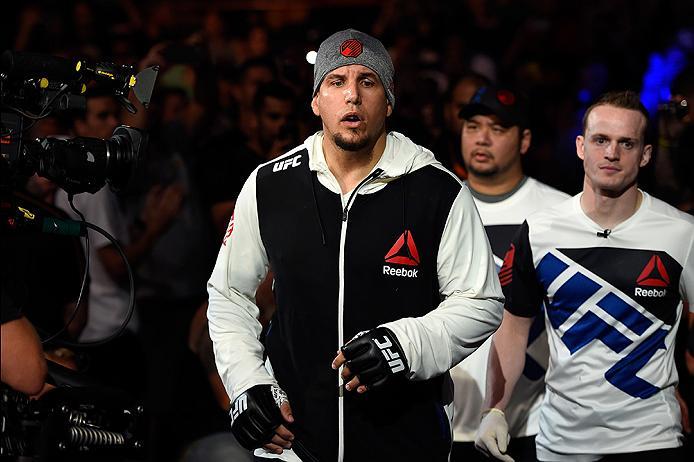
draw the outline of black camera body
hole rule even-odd
[[[135,75],[133,67],[101,62],[95,63],[35,54],[6,51],[0,55],[0,238],[5,239],[5,234],[37,232],[84,236],[87,228],[101,229],[84,221],[61,220],[43,216],[41,210],[23,206],[16,200],[19,181],[35,173],[52,180],[71,195],[86,192],[95,193],[107,183],[116,191],[126,186],[146,148],[147,136],[142,130],[125,126],[117,127],[109,139],[79,137],[68,139],[55,138],[29,139],[25,134],[32,124],[56,111],[85,108],[87,83],[97,81],[110,89],[115,97],[132,113],[136,109],[126,97],[131,93],[147,108],[158,70],[155,66]],[[33,400],[0,384],[0,458],[12,457],[18,460],[46,460],[67,461],[108,460],[111,455],[128,458],[141,456],[146,428],[143,422],[143,408],[123,392],[98,384],[89,385],[85,378],[48,361],[49,378],[55,387],[37,400]],[[124,253],[115,239],[103,230],[124,258],[131,287],[128,316],[114,338],[125,328],[134,308],[133,276]],[[79,307],[88,272],[88,258],[76,307]],[[62,331],[47,340],[55,339]]]
[[[0,99],[2,119],[0,125],[0,187],[11,188],[15,179],[29,176],[35,173],[50,179],[69,193],[96,192],[108,182],[112,189],[119,190],[127,184],[144,152],[147,140],[146,134],[138,129],[125,126],[118,127],[111,138],[107,140],[86,137],[69,139],[49,138],[31,140],[24,137],[32,122],[45,117],[56,111],[84,108],[86,85],[91,81],[97,81],[111,89],[115,97],[132,113],[136,109],[127,98],[131,90],[144,106],[148,106],[158,71],[158,67],[148,68],[135,75],[133,67],[104,62],[93,63],[37,54],[6,51],[0,55]]]

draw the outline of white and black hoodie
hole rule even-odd
[[[435,160],[433,154],[397,132],[388,133],[385,151],[369,176],[351,192],[342,196],[338,182],[329,170],[322,151],[322,132],[318,132],[292,151],[254,170],[244,185],[208,285],[209,299],[208,317],[218,369],[231,400],[254,385],[276,383],[287,392],[296,422],[290,427],[296,437],[293,451],[285,451],[281,459],[310,461],[403,460],[447,461],[452,439],[448,407],[452,398],[448,370],[476,349],[497,328],[501,320],[503,298],[488,240],[469,190]],[[342,392],[340,375],[330,367],[337,350],[358,332],[385,325],[397,336],[411,368],[407,380],[361,394]],[[273,272],[277,308],[264,346],[261,342],[255,292],[271,265]]]

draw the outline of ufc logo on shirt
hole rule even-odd
[[[283,171],[291,167],[296,167],[301,165],[300,159],[302,154],[297,155],[297,156],[278,162],[273,165],[273,172]]]
[[[374,338],[373,341],[380,350],[388,362],[389,368],[390,366],[392,374],[405,370],[404,364],[398,353],[391,350],[392,344],[388,338],[384,336],[382,342]]]
[[[599,341],[619,356],[615,363],[604,373],[605,379],[612,385],[633,397],[646,399],[658,392],[659,388],[648,380],[638,376],[658,351],[667,349],[664,341],[671,328],[654,317],[643,307],[624,297],[621,292],[578,264],[550,252],[543,257],[537,267],[537,271],[545,286],[552,289],[547,292],[551,300],[547,309],[547,315],[551,324],[572,356],[593,341]]]

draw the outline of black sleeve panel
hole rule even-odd
[[[529,241],[529,226],[525,220],[514,237],[504,259],[503,265],[499,273],[499,277],[506,300],[505,309],[516,316],[531,317],[538,315],[545,295],[543,288],[539,282],[533,262],[532,252]]]

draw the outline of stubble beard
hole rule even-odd
[[[495,165],[490,168],[486,169],[478,169],[471,165],[467,167],[468,172],[475,175],[475,176],[488,178],[496,176],[500,171],[499,167]]]
[[[368,137],[364,136],[351,140],[346,139],[341,133],[336,133],[334,136],[334,141],[336,146],[345,151],[351,151],[353,152],[360,151],[368,147],[370,141]]]
[[[500,173],[501,170],[498,164],[495,162],[491,164],[483,165],[482,168],[477,168],[474,161],[468,162],[465,161],[465,155],[462,155],[463,162],[467,171],[472,174],[478,177],[482,177],[487,178],[493,177]]]

